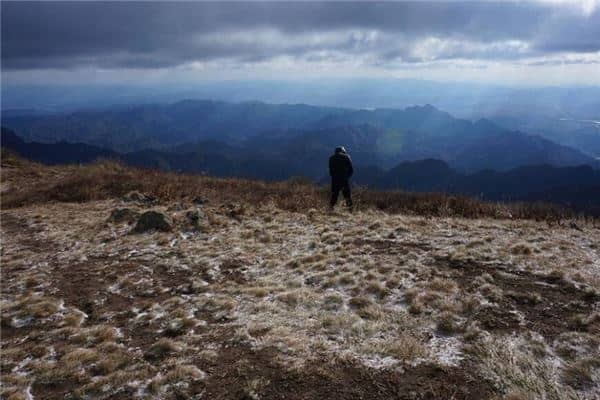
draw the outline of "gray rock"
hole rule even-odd
[[[200,196],[193,198],[192,202],[197,205],[203,205],[207,203],[209,201],[204,198]]]
[[[156,230],[166,232],[173,230],[173,222],[171,218],[167,215],[161,212],[152,210],[143,213],[139,218],[136,225],[133,230],[135,233],[139,233]]]
[[[202,214],[197,210],[188,210],[185,215],[188,221],[193,225],[197,225],[200,221]]]

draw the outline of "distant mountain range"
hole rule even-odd
[[[470,121],[456,118],[429,105],[410,107],[402,110],[392,109],[358,110],[304,105],[276,105],[257,102],[231,103],[203,100],[187,100],[171,104],[126,106],[102,110],[47,115],[15,114],[3,116],[2,124],[18,133],[24,140],[44,143],[65,142],[86,144],[122,153],[143,154],[157,158],[157,163],[176,169],[221,168],[224,159],[237,160],[254,160],[268,168],[281,164],[288,170],[317,179],[322,172],[322,163],[336,145],[345,145],[359,165],[388,169],[402,162],[430,158],[442,160],[458,171],[470,173],[486,169],[505,171],[522,166],[547,164],[559,167],[585,165],[599,168],[600,162],[593,157],[573,148],[561,145],[542,137],[504,128],[489,120]],[[195,164],[198,157],[208,163]],[[195,153],[191,159],[184,153]],[[179,153],[176,157],[164,153]]]
[[[171,104],[163,104],[115,107],[110,109],[94,111],[83,111],[64,114],[2,117],[2,125],[17,131],[24,139],[48,143],[61,140],[86,143],[119,151],[135,151],[149,148],[162,149],[179,144],[213,138],[228,142],[233,142],[268,130],[298,128],[314,123],[326,116],[343,110],[303,105],[273,105],[257,102],[242,103],[238,104],[204,100],[193,101],[187,100]]]
[[[280,147],[279,137],[274,132],[250,139],[251,146],[261,148],[261,152],[247,153],[245,146],[235,146],[208,139],[193,146],[181,146],[168,151],[149,149],[126,153],[121,153],[86,144],[61,142],[51,143],[26,142],[9,129],[2,128],[1,145],[29,159],[49,164],[88,163],[100,158],[117,159],[134,166],[167,170],[203,173],[219,176],[234,176],[267,180],[281,180],[296,176],[308,176],[322,183],[327,183],[326,161],[332,145],[341,137],[352,138],[349,142],[353,145],[376,146],[376,142],[371,138],[373,126],[368,125],[363,127],[330,128],[310,133],[296,133],[286,147]],[[444,161],[432,159],[402,162],[388,169],[376,166],[368,162],[380,160],[378,154],[368,152],[357,152],[354,161],[357,166],[353,183],[379,189],[400,189],[414,191],[460,193],[490,200],[518,200],[554,202],[600,214],[600,171],[589,166],[561,167],[546,165],[523,166],[506,171],[486,170],[474,173],[460,173]],[[311,135],[328,138],[332,142],[311,140]]]
[[[2,84],[2,111],[16,114],[31,113],[33,107],[37,113],[58,112],[70,112],[83,109],[97,109],[114,105],[170,103],[184,99],[215,99],[231,102],[241,102],[259,99],[269,103],[300,103],[357,109],[394,108],[399,109],[418,104],[431,104],[456,116],[473,120],[501,116],[532,118],[544,118],[556,121],[562,118],[585,120],[600,119],[600,86],[550,87],[515,87],[477,83],[432,81],[412,79],[329,79],[276,80],[233,80],[161,85],[156,83],[150,86],[138,85],[100,85],[93,83],[80,85],[55,83],[46,85],[34,84]]]
[[[591,119],[577,119],[565,117],[560,118],[556,117],[549,117],[530,115],[513,116],[501,115],[496,115],[492,120],[499,125],[512,130],[517,130],[541,136],[558,144],[571,147],[597,159],[600,159],[600,115],[597,120]],[[600,106],[597,112],[600,113]]]

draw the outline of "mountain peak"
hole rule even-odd
[[[415,105],[405,108],[405,111],[419,111],[432,113],[433,112],[442,112],[442,111],[432,105],[428,103],[427,104],[421,105]]]

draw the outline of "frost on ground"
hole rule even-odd
[[[117,398],[246,398],[557,399],[597,399],[600,393],[600,230],[591,224],[581,226],[581,230],[535,222],[485,219],[429,218],[386,214],[374,211],[330,214],[315,210],[303,214],[279,210],[271,205],[178,203],[153,205],[112,200],[81,203],[49,203],[2,210],[2,348],[1,383],[2,399]],[[115,222],[115,209],[130,208],[131,212],[116,213],[136,216],[150,209],[166,213],[174,225],[169,232],[134,233],[135,219]]]

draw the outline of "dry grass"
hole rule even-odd
[[[153,344],[145,355],[145,357],[151,360],[160,360],[170,355],[181,351],[181,347],[175,341],[168,339],[164,338],[159,340]]]
[[[262,181],[228,178],[216,178],[196,175],[180,174],[132,168],[113,161],[103,160],[90,165],[53,167],[51,173],[46,172],[49,168],[8,155],[3,163],[11,166],[18,165],[22,177],[39,177],[44,175],[44,184],[19,187],[4,194],[2,207],[9,208],[52,201],[81,202],[119,197],[135,190],[151,195],[163,202],[200,199],[219,204],[239,203],[244,204],[270,204],[282,210],[308,213],[316,208],[325,209],[328,199],[328,188],[317,186],[303,179],[293,179],[284,182],[268,183]],[[414,193],[399,191],[381,191],[358,188],[354,193],[356,210],[374,209],[391,213],[400,213],[435,217],[456,216],[471,218],[498,218],[529,219],[555,221],[577,217],[575,213],[548,204],[528,203],[491,203],[463,196],[435,193]],[[237,218],[244,213],[238,209],[231,209],[229,215]],[[334,236],[327,236],[324,241],[333,242],[338,239]],[[369,225],[369,229],[376,229],[377,223]],[[265,242],[270,238],[265,236]]]
[[[474,347],[470,348],[473,357],[477,359],[485,368],[489,369],[490,376],[510,393],[520,393],[533,398],[543,398],[557,400],[577,398],[577,394],[571,389],[556,383],[555,370],[553,365],[533,355],[527,348],[527,342],[522,338],[494,338],[482,342]]]
[[[488,382],[495,398],[596,399],[599,392],[598,367],[591,361],[600,358],[600,329],[597,230],[592,224],[581,224],[581,231],[540,222],[390,214],[366,207],[352,215],[324,212],[300,203],[288,203],[275,190],[290,183],[273,184],[162,174],[110,165],[33,170],[20,175],[26,184],[8,187],[9,199],[23,189],[24,206],[2,210],[2,384],[1,397],[26,396],[28,388],[36,399],[55,389],[55,397],[112,398],[117,396],[174,399],[212,396],[216,388],[237,390],[234,395],[267,399],[290,397],[282,383],[302,381],[311,370],[311,385],[326,379],[335,386],[346,372],[357,385],[391,376],[402,376],[401,381],[386,381],[381,387],[392,385],[402,392],[404,379],[420,372],[408,393],[441,381],[449,371],[461,371],[460,387],[476,382]],[[84,174],[110,173],[115,177],[130,174],[130,180],[149,179],[144,184],[123,187],[123,191],[134,188],[159,198],[159,205],[125,202],[107,180],[105,190],[88,192],[84,197],[54,192],[56,183]],[[159,209],[173,219],[173,231],[131,235],[131,224],[110,220],[111,211],[122,206]],[[268,203],[249,203],[262,198],[249,189],[263,186]],[[525,244],[533,251],[512,253],[514,244]],[[197,207],[191,197],[201,194],[209,202]],[[336,362],[353,368],[343,372],[333,369]],[[197,227],[191,225],[189,215],[195,211]],[[74,202],[89,195],[101,200]],[[40,201],[30,202],[36,192]]]
[[[389,355],[403,361],[411,361],[425,356],[426,352],[426,348],[422,342],[413,336],[405,335],[399,338],[388,345],[386,349],[386,355]]]
[[[594,384],[594,377],[593,373],[595,369],[600,369],[600,360],[596,358],[587,358],[573,362],[566,365],[563,372],[563,378],[566,384],[576,389],[583,389],[588,388]]]

